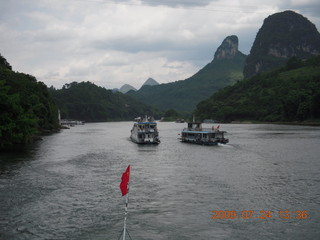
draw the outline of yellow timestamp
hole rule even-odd
[[[305,219],[309,218],[309,214],[307,210],[299,210],[291,211],[287,210],[275,211],[267,211],[263,210],[259,211],[251,210],[236,211],[230,210],[215,210],[213,211],[212,212],[212,219],[245,219],[243,220],[250,219],[270,219],[274,218],[285,219]]]

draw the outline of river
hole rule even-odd
[[[119,187],[121,176],[130,163],[131,169],[127,227],[132,240],[151,239],[155,240],[222,239],[320,239],[320,127],[265,124],[221,124],[220,129],[228,132],[229,144],[214,146],[202,146],[179,142],[177,137],[186,124],[159,122],[158,126],[161,143],[155,146],[142,146],[132,143],[128,138],[133,122],[114,122],[110,123],[91,123],[73,127],[52,135],[44,136],[42,140],[14,153],[0,153],[0,240],[41,239],[95,240],[118,239],[123,226],[125,199],[121,194]]]

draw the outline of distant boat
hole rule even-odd
[[[203,123],[215,123],[215,121],[211,119],[205,119],[204,118]]]
[[[183,119],[178,119],[174,122],[179,123],[184,123],[186,121]]]
[[[73,127],[73,126],[78,125],[84,125],[85,123],[85,121],[76,120],[64,119],[60,119],[60,125],[65,125]]]
[[[152,117],[147,117],[147,116],[144,118],[135,118],[136,122],[135,122],[131,131],[131,135],[130,137],[133,142],[140,144],[159,144],[160,142],[159,137],[159,133],[157,128],[157,124]]]
[[[217,128],[211,127],[213,128],[202,128],[202,123],[200,122],[189,122],[187,127],[182,130],[180,141],[183,142],[205,145],[210,145],[225,144],[229,142],[229,140],[223,136],[227,132],[225,131],[220,131],[220,124]]]

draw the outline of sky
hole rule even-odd
[[[242,0],[1,0],[0,9],[0,53],[11,65],[14,71],[27,73],[36,77],[38,81],[44,82],[48,87],[52,86],[59,89],[66,83],[88,81],[108,89],[119,88],[125,84],[129,84],[138,89],[150,76],[161,84],[185,79],[193,75],[207,64],[213,60],[214,53],[226,37],[232,35],[237,35],[239,39],[239,50],[248,55],[256,35],[266,17],[275,13],[287,10],[292,10],[303,15],[316,25],[318,32],[320,27],[320,0],[272,0],[264,1]]]

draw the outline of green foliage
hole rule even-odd
[[[228,122],[236,120],[280,121],[304,121],[310,119],[320,119],[320,56],[306,61],[299,61],[296,59],[291,59],[284,68],[258,75],[240,82],[231,87],[224,88],[208,99],[199,103],[194,114],[198,116],[202,119],[216,119]]]
[[[51,88],[49,88],[61,112],[61,117],[67,119],[72,119],[83,120],[89,122],[114,121],[125,120],[131,120],[138,116],[151,115],[158,118],[159,114],[155,109],[143,104],[129,96],[123,94],[119,92],[115,93],[102,87],[97,86],[90,82],[80,82],[82,83],[72,82],[72,83],[64,85],[62,89],[58,90]]]
[[[0,139],[0,149],[7,148],[17,144],[23,144],[31,141],[40,133],[44,131],[51,131],[57,129],[59,125],[58,124],[57,108],[50,95],[46,86],[42,82],[38,82],[34,77],[26,74],[13,72],[9,69],[12,69],[7,67],[5,68],[0,68]]]
[[[178,111],[189,111],[193,110],[198,102],[207,98],[220,89],[226,86],[231,85],[238,81],[243,79],[242,69],[243,69],[246,56],[239,52],[234,59],[224,59],[214,60],[194,75],[186,80],[173,82],[172,83],[162,84],[155,86],[143,86],[140,90],[135,92],[133,91],[128,92],[127,94],[136,98],[146,104],[149,104],[161,109],[174,109]]]
[[[302,62],[297,58],[295,57],[293,57],[289,59],[286,65],[286,70],[296,69],[297,68],[303,66]]]
[[[165,110],[164,115],[162,121],[174,121],[178,119],[179,118],[181,118],[179,113],[175,110],[174,109],[170,109],[166,111]]]

